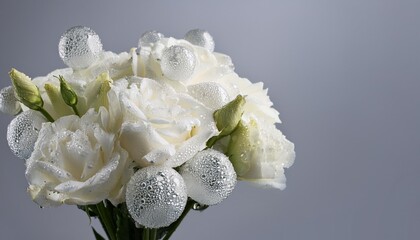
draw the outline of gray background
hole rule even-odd
[[[0,88],[10,84],[7,73],[13,65],[32,76],[39,76],[64,66],[58,55],[57,46],[60,34],[73,25],[85,25],[91,27],[100,35],[105,48],[116,52],[125,51],[136,45],[141,32],[155,28],[168,36],[182,37],[187,30],[197,27],[207,29],[215,38],[217,51],[229,54],[233,59],[239,74],[252,80],[265,82],[276,108],[281,112],[282,130],[296,145],[297,158],[293,167],[287,171],[288,186],[285,191],[258,189],[244,183],[239,184],[229,199],[201,213],[195,212],[189,215],[175,234],[175,239],[420,239],[420,95],[420,1],[398,0],[303,1],[299,0],[259,1],[143,1],[0,1]],[[93,239],[87,217],[74,207],[42,209],[32,202],[26,192],[27,183],[24,177],[24,163],[12,155],[6,143],[6,127],[11,118],[1,114],[0,141],[1,154],[0,167],[0,239]]]

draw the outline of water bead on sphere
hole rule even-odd
[[[15,96],[14,89],[11,85],[0,90],[0,111],[7,114],[14,115],[15,115],[21,111],[21,107],[20,103]]]
[[[142,47],[147,46],[156,42],[163,38],[164,38],[164,36],[163,34],[153,30],[152,31],[148,31],[142,34],[139,40],[138,46],[139,48]]]
[[[190,78],[194,71],[196,64],[196,58],[193,52],[186,48],[182,46],[174,45],[164,50],[161,59],[161,69],[163,74],[167,77],[173,80],[182,81],[186,81]]]
[[[81,26],[77,26],[69,29],[61,36],[59,43],[59,54],[64,63],[70,67],[74,69],[82,69],[88,67],[98,60],[100,54],[103,50],[101,41],[98,35],[91,29],[87,27]]]
[[[126,202],[128,210],[133,219],[139,224],[149,228],[157,228],[169,226],[172,223],[177,220],[184,210],[187,200],[187,192],[185,183],[180,174],[173,169],[168,167],[154,166],[139,169],[131,178],[127,185],[126,196]]]
[[[195,45],[200,46],[205,48],[211,52],[213,52],[215,47],[215,43],[212,36],[206,31],[201,29],[194,29],[189,31],[185,34],[184,39],[191,43]]]
[[[10,148],[14,154],[18,157],[22,159],[28,159],[33,151],[35,143],[38,137],[38,135],[43,123],[47,121],[40,113],[32,110],[28,110],[20,114],[13,119],[8,126],[7,131],[7,140]]]
[[[208,149],[200,152],[182,166],[180,172],[187,186],[189,197],[201,204],[212,205],[220,203],[223,200],[228,197],[233,190],[236,184],[236,174],[232,165],[227,156],[219,152],[212,149]]]

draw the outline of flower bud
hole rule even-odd
[[[238,95],[235,99],[230,102],[214,113],[214,118],[216,122],[216,126],[220,132],[219,137],[226,136],[232,133],[238,124],[242,116],[244,110],[243,108],[245,104],[245,99],[242,95]]]
[[[60,89],[61,95],[65,103],[70,106],[76,106],[76,105],[78,101],[77,95],[74,91],[73,89],[67,82],[64,78],[64,77],[60,75],[58,78],[60,82]]]
[[[21,72],[13,68],[9,73],[16,95],[17,99],[30,109],[36,110],[40,110],[43,106],[43,101],[38,88],[35,84],[33,84],[31,80],[28,76]]]
[[[108,72],[106,72],[101,74],[97,77],[96,81],[100,82],[100,86],[96,100],[94,104],[96,110],[97,110],[102,106],[108,108],[109,104],[107,95],[109,91],[111,88],[112,79],[110,77]]]

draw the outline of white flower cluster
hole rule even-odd
[[[125,202],[132,217],[141,225],[153,228],[167,226],[180,216],[189,197],[202,204],[211,205],[219,203],[231,193],[238,179],[281,189],[285,187],[284,169],[292,165],[295,157],[294,146],[274,125],[281,121],[261,82],[254,84],[236,74],[230,56],[214,52],[214,41],[208,32],[197,29],[189,31],[183,39],[167,38],[154,30],[141,35],[138,48],[118,54],[103,51],[100,39],[93,30],[86,27],[74,27],[64,33],[59,44],[60,56],[69,68],[56,70],[46,76],[32,79],[14,69],[10,73],[13,85],[0,91],[0,110],[9,114],[18,114],[8,127],[8,143],[17,156],[26,160],[26,175],[29,185],[28,190],[34,201],[42,206],[66,204],[88,205],[108,200],[116,205]]]

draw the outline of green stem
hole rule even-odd
[[[76,106],[77,105],[72,105],[74,106],[71,106],[76,115],[80,117],[80,114]]]
[[[175,231],[185,217],[191,209],[193,206],[195,202],[193,201],[188,201],[186,206],[185,209],[182,214],[178,219],[178,220],[171,224],[170,228],[168,232],[163,239],[164,240],[168,240]]]
[[[157,240],[157,230],[155,227],[154,229],[150,229],[150,238],[148,239],[153,240]]]
[[[54,122],[54,120],[51,116],[45,109],[41,107],[41,108],[38,109],[38,111],[42,113],[47,119],[48,121],[53,122]]]
[[[100,217],[103,223],[104,228],[105,230],[108,234],[110,238],[110,240],[116,240],[115,227],[114,222],[110,213],[106,207],[105,206],[103,202],[101,202],[96,205],[96,206]]]
[[[142,240],[150,240],[149,231],[151,229],[147,228],[144,228],[143,231],[143,235]]]

